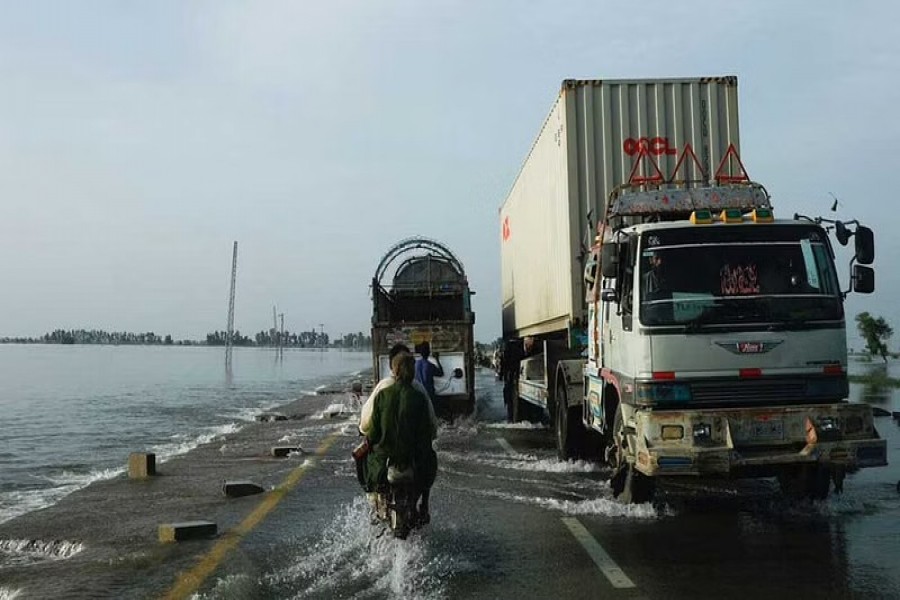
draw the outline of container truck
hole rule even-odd
[[[767,189],[749,179],[739,154],[737,78],[729,76],[654,80],[566,80],[500,211],[503,334],[506,341],[505,396],[512,418],[546,418],[552,426],[560,459],[586,455],[607,461],[613,468],[613,493],[627,503],[651,500],[659,477],[777,477],[786,495],[822,499],[856,469],[887,464],[886,446],[876,433],[869,405],[849,402],[844,300],[848,292],[871,293],[874,287],[872,230],[854,221],[846,223],[796,215],[777,219]],[[844,245],[853,239],[850,284],[841,289],[829,233]]]
[[[389,349],[400,342],[415,351],[424,341],[429,344],[432,357],[437,353],[445,375],[435,378],[434,408],[438,417],[449,418],[473,412],[475,403],[474,386],[474,314],[471,309],[471,292],[462,263],[447,247],[436,241],[424,238],[412,238],[401,241],[389,249],[380,262],[372,281],[373,314],[372,319],[373,363],[375,381],[390,375]]]

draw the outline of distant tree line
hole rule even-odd
[[[226,344],[227,336],[227,331],[215,331],[206,335],[206,345],[211,346],[223,346]],[[254,345],[253,340],[246,336],[240,334],[239,330],[236,330],[233,335],[233,345],[238,346],[250,346]]]
[[[297,333],[288,331],[282,332],[271,329],[267,331],[260,331],[254,337],[256,346],[269,346],[273,347],[281,345],[285,347],[306,348],[319,348],[323,347],[365,349],[370,348],[372,344],[371,337],[360,332],[356,333],[345,334],[341,337],[332,340],[328,333],[318,331],[314,329]],[[283,343],[280,343],[283,338]]]
[[[108,332],[101,330],[74,329],[70,330],[58,329],[38,337],[1,337],[0,343],[41,344],[151,345],[194,345],[225,346],[227,335],[227,331],[217,331],[207,334],[204,340],[174,340],[170,334],[158,335],[154,332],[133,333],[129,332]],[[366,349],[371,348],[371,337],[359,332],[344,335],[341,339],[331,340],[326,332],[318,332],[314,330],[297,333],[284,331],[284,347],[309,348],[324,347]],[[239,330],[234,332],[233,341],[234,346],[277,346],[281,334],[270,330],[258,332],[253,338],[242,335]]]
[[[72,330],[57,329],[38,337],[8,337],[0,338],[0,343],[26,343],[33,344],[37,343],[56,344],[95,344],[118,345],[191,345],[197,343],[189,340],[180,340],[176,342],[170,334],[158,335],[153,332],[134,333],[130,332],[108,332],[101,330],[72,329]]]

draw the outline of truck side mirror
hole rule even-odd
[[[858,265],[854,265],[852,279],[852,288],[854,292],[865,294],[873,293],[874,289],[874,269],[870,267],[856,264]]]
[[[856,261],[864,265],[870,265],[874,260],[874,237],[871,229],[861,225],[857,227],[855,234]]]
[[[835,221],[835,235],[838,241],[842,246],[846,246],[849,240],[851,233],[844,224],[840,221]]]
[[[610,242],[603,244],[601,251],[601,270],[603,278],[614,278],[617,276],[619,260],[619,249],[617,244]]]

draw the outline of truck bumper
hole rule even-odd
[[[784,466],[816,464],[849,472],[864,468],[887,465],[886,441],[879,438],[872,424],[871,409],[865,405],[838,404],[823,406],[711,411],[659,411],[637,412],[634,420],[637,444],[635,465],[639,471],[651,476],[685,475],[704,476],[753,477],[776,475]],[[680,440],[663,439],[663,431],[677,431],[680,426],[684,434]],[[710,435],[695,438],[694,430]]]

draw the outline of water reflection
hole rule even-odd
[[[892,399],[893,391],[887,363],[881,362],[869,363],[862,365],[862,374],[867,380],[862,384],[858,400],[877,406],[883,406],[890,405]]]
[[[666,496],[665,501],[678,517],[656,522],[645,530],[631,530],[618,541],[633,555],[670,562],[672,573],[666,573],[665,586],[658,591],[662,597],[785,597],[787,591],[797,598],[896,598],[900,592],[900,583],[887,565],[893,564],[897,551],[896,542],[889,541],[878,531],[887,524],[870,512],[882,512],[882,498],[874,505],[870,493],[835,496],[824,502],[790,501],[781,497],[772,481],[748,480],[744,481],[686,485]]]

